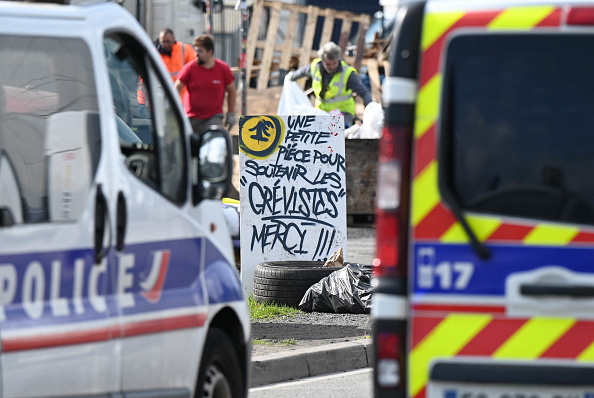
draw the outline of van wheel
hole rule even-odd
[[[200,366],[195,398],[239,398],[243,396],[243,387],[242,376],[237,355],[233,348],[233,343],[225,333],[219,329],[214,328],[209,330],[204,346],[204,349]]]
[[[254,299],[258,302],[267,302],[286,305],[290,307],[297,308],[301,300],[309,288],[338,269],[340,267],[323,267],[324,261],[274,261],[272,262],[264,262],[257,265],[254,272],[253,287],[253,293]]]

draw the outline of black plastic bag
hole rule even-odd
[[[372,266],[353,263],[346,263],[343,267],[324,278],[309,288],[297,307],[302,311],[311,312],[350,313],[358,314],[369,313],[371,308],[371,296],[372,290],[371,286]]]

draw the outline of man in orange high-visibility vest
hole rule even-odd
[[[196,59],[196,55],[192,45],[180,41],[176,41],[173,31],[167,27],[159,33],[159,40],[157,44],[157,48],[165,65],[170,73],[173,82],[177,81],[177,75],[185,64]],[[186,90],[182,90],[180,93],[182,100]]]

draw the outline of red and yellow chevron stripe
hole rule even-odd
[[[444,43],[450,33],[458,29],[467,28],[491,30],[527,30],[541,28],[552,29],[560,26],[563,9],[551,6],[531,6],[527,7],[513,7],[502,10],[427,12],[423,26],[421,48],[422,52],[414,136],[415,140],[415,157],[413,169],[413,179],[411,221],[414,238],[418,240],[430,240],[445,243],[466,243],[468,239],[461,226],[441,199],[438,189],[438,170],[436,148],[437,129],[436,124],[438,119],[442,85],[442,76],[440,72],[440,64]],[[548,223],[512,223],[493,216],[470,216],[468,221],[480,240],[484,241],[520,243],[526,245],[538,245],[563,246],[573,244],[594,244],[594,230]]]
[[[490,314],[451,314],[444,317],[415,317],[412,326],[412,348],[409,364],[409,380],[410,396],[416,398],[424,398],[427,384],[430,364],[432,360],[465,356],[481,356],[495,360],[575,359],[579,362],[594,362],[594,321],[578,321],[574,319],[555,318],[507,319]]]

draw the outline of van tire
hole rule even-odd
[[[257,265],[254,272],[253,287],[253,295],[255,300],[260,303],[271,303],[285,305],[289,307],[297,308],[302,298],[310,287],[340,268],[338,267],[323,267],[324,261],[274,261],[272,262],[264,262]]]
[[[236,398],[243,397],[243,379],[237,353],[235,352],[233,342],[221,329],[213,328],[208,331],[200,366],[195,398],[222,396]]]

